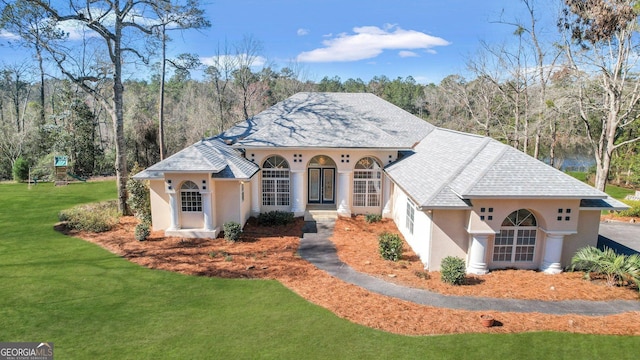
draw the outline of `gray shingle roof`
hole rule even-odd
[[[437,128],[399,108],[371,94],[325,93],[300,93],[239,124],[219,136],[201,141],[150,167],[133,177],[140,179],[162,178],[165,172],[210,172],[214,178],[248,179],[259,170],[258,166],[242,157],[238,148],[260,147],[341,148],[365,148],[398,149],[401,155],[395,163],[388,165],[385,169],[390,178],[422,208],[470,208],[470,198],[580,198],[585,207],[619,208],[623,205],[599,191],[513,148],[486,137]],[[227,140],[234,142],[233,146],[226,145]]]
[[[433,130],[412,152],[405,157],[386,167],[386,171],[393,181],[402,188],[423,208],[468,208],[470,204],[466,200],[485,197],[492,198],[561,198],[606,199],[607,195],[554,168],[543,163],[511,147],[486,137],[463,133],[442,129]]]
[[[232,128],[220,135],[222,139],[233,140],[236,147],[312,147],[335,148],[381,148],[408,149],[412,147],[434,129],[434,126],[419,118],[372,94],[364,93],[298,93]]]
[[[239,179],[248,179],[259,170],[258,166],[250,161],[242,157],[238,150],[232,148],[219,139],[215,138],[210,138],[196,143],[135,175],[134,178],[139,179],[149,179],[162,178],[165,172],[180,173],[204,172],[211,173],[214,178]]]

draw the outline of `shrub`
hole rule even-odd
[[[366,213],[365,218],[366,223],[372,223],[379,222],[382,220],[382,216],[379,214],[367,214]]]
[[[618,213],[620,216],[633,217],[640,217],[640,201],[634,200],[624,200],[623,202],[632,208],[625,210],[621,211]]]
[[[15,161],[12,170],[13,179],[18,182],[24,181],[28,179],[29,175],[29,166],[28,162],[21,157],[18,157]]]
[[[61,211],[58,215],[60,221],[66,221],[69,228],[77,230],[92,232],[104,232],[110,230],[118,221],[120,215],[118,209],[116,200],[75,206],[73,208]]]
[[[232,242],[234,242],[238,241],[242,232],[242,230],[241,225],[235,222],[231,221],[232,222],[228,222],[223,225],[224,236],[225,240]]]
[[[139,241],[143,241],[147,239],[149,237],[150,233],[150,229],[148,224],[143,222],[143,223],[136,225],[134,233],[135,239]]]
[[[464,283],[465,277],[465,264],[464,260],[458,257],[448,256],[442,260],[441,265],[441,280],[446,283],[453,285],[459,285]]]
[[[259,225],[268,226],[282,225],[286,225],[292,222],[294,218],[294,214],[290,212],[278,211],[272,211],[268,212],[259,214],[257,220]]]
[[[590,273],[594,273],[604,275],[608,286],[623,285],[627,282],[634,282],[640,286],[640,255],[636,254],[628,256],[620,254],[616,254],[612,249],[608,248],[601,250],[592,246],[589,246],[578,250],[571,260],[571,270],[585,271],[587,277]]]
[[[151,217],[150,194],[146,181],[136,180],[131,177],[142,170],[136,163],[131,171],[129,179],[127,181],[126,188],[128,193],[127,204],[135,216],[140,219],[142,223],[151,224]]]
[[[403,243],[399,236],[400,235],[384,232],[378,236],[379,250],[381,257],[386,260],[398,261],[402,255]]]

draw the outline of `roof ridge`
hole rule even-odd
[[[437,190],[433,192],[433,195],[426,200],[424,204],[420,204],[423,206],[433,200],[436,196],[442,192],[444,188],[449,187],[452,180],[456,178],[466,167],[475,157],[475,156],[487,146],[487,144],[491,142],[491,138],[483,137],[484,138],[483,142],[479,148],[476,152],[472,152],[467,158],[457,169],[451,176],[449,176]],[[451,190],[456,193],[452,188]]]
[[[502,158],[505,153],[509,150],[510,146],[501,143],[491,138],[488,138],[489,140],[485,145],[482,150],[490,144],[494,142],[504,147],[500,151],[495,157],[486,167],[476,178],[471,184],[464,189],[464,191],[457,195],[462,196],[466,193],[478,183],[487,173],[498,160]]]

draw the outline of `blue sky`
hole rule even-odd
[[[248,36],[262,44],[258,66],[265,62],[278,69],[296,63],[308,80],[318,81],[325,76],[339,76],[343,81],[349,78],[360,78],[366,81],[377,75],[385,75],[390,78],[413,76],[420,83],[438,82],[448,74],[465,74],[465,60],[474,54],[480,46],[480,41],[497,44],[506,41],[514,41],[513,27],[496,23],[499,19],[528,21],[524,6],[517,0],[292,0],[202,0],[212,28],[171,34],[173,40],[169,45],[169,52],[173,54],[188,52],[197,54],[204,63],[210,63],[226,42],[231,46]],[[538,0],[538,16],[544,31],[555,32],[555,10],[547,5],[554,0]],[[0,46],[0,62],[17,62],[22,53]]]

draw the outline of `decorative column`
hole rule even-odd
[[[486,257],[486,252],[488,241],[488,234],[472,234],[472,238],[471,243],[469,249],[469,261],[467,269],[466,268],[467,273],[479,275],[483,275],[488,273],[487,265],[485,257]]]
[[[382,212],[382,216],[385,218],[392,218],[392,206],[390,197],[391,191],[391,182],[389,178],[383,173],[383,180],[382,178],[383,183],[382,199],[384,206]]]
[[[203,229],[206,231],[213,231],[213,220],[211,196],[211,191],[201,191],[200,194],[201,194],[203,211]]]
[[[305,212],[304,196],[303,175],[306,170],[291,170],[292,178],[292,188],[291,195],[293,203],[292,204],[292,210],[291,210],[294,214],[294,216],[303,216]]]
[[[169,196],[170,216],[170,226],[168,230],[176,230],[180,229],[179,220],[179,211],[177,198],[175,190],[168,190],[167,192]]]
[[[347,217],[351,217],[350,202],[350,180],[352,171],[338,171],[338,204],[339,204],[337,209],[338,215]]]
[[[551,232],[546,232],[546,238],[544,252],[544,256],[542,264],[540,270],[548,274],[557,274],[562,272],[561,262],[564,234],[565,233]]]
[[[251,210],[252,216],[256,217],[260,214],[261,210],[261,196],[259,184],[260,184],[260,178],[256,173],[251,179]]]

